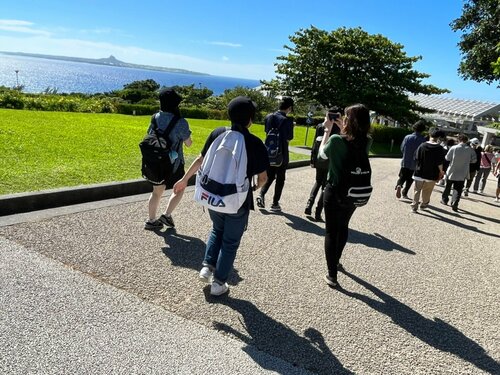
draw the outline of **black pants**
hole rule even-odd
[[[399,178],[397,182],[397,186],[403,186],[402,193],[403,196],[407,196],[407,194],[413,182],[413,175],[414,171],[408,168],[402,167],[401,168],[399,174]]]
[[[333,277],[337,277],[337,265],[339,262],[348,238],[349,222],[355,210],[354,206],[344,207],[346,206],[341,206],[336,198],[335,188],[328,184],[327,184],[324,190],[325,226],[326,227],[325,244],[325,254],[329,276]]]
[[[317,206],[316,212],[320,214],[323,209],[324,193],[324,189],[326,185],[328,170],[326,169],[316,168],[316,173],[315,182],[311,191],[309,199],[307,203],[307,207],[312,208],[317,195],[321,188],[321,193],[318,201]]]
[[[453,185],[453,190],[451,202],[452,207],[458,207],[458,206],[464,185],[464,181],[457,181],[447,179],[445,188],[442,193],[442,200],[446,203],[448,203],[449,199],[449,195]]]
[[[285,182],[287,165],[282,165],[279,167],[270,167],[267,171],[268,179],[262,188],[260,194],[263,198],[274,181],[276,179],[275,192],[274,190],[273,203],[274,205],[279,204],[279,202]]]

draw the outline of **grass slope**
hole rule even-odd
[[[142,139],[149,123],[149,116],[130,116],[115,114],[93,114],[32,111],[0,109],[0,194],[6,194],[55,188],[133,179],[140,178],[140,155],[138,144]],[[192,133],[193,145],[189,148],[185,147],[186,163],[189,164],[199,153],[209,133],[216,127],[228,125],[228,121],[188,119]],[[305,128],[297,127],[292,145],[304,145]],[[264,139],[264,130],[262,125],[256,124],[251,126],[251,132]],[[292,160],[308,158],[303,155],[291,155]],[[314,134],[309,133],[308,139],[311,144]]]

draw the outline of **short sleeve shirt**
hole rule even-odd
[[[247,128],[239,128],[231,127],[232,130],[240,131],[244,135],[248,161],[247,166],[247,176],[250,182],[255,174],[257,175],[265,171],[269,168],[269,161],[266,147],[260,138],[250,133]],[[219,127],[212,131],[208,137],[200,154],[204,157],[208,151],[210,146],[216,138],[228,130],[226,127]],[[253,193],[252,189],[249,189],[249,195],[246,204],[249,209],[254,209],[253,202]]]
[[[183,118],[179,118],[179,120],[173,125],[174,127],[169,134],[169,138],[172,144],[172,149],[177,152],[178,156],[174,164],[174,173],[180,165],[185,163],[183,152],[183,142],[190,138],[191,132],[188,122]],[[158,132],[160,135],[164,133],[168,126],[174,116],[175,115],[169,112],[164,112],[160,111],[152,117],[150,125],[148,129],[148,134],[153,134],[153,122],[152,124],[153,117],[155,117],[158,125]]]

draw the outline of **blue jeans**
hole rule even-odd
[[[248,223],[249,209],[243,206],[236,214],[232,214],[220,213],[209,209],[209,213],[213,226],[207,242],[203,266],[207,266],[214,271],[214,279],[221,284],[226,282],[232,269],[237,250],[244,232]]]

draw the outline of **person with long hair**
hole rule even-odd
[[[356,208],[354,205],[345,205],[339,198],[337,187],[346,164],[348,149],[344,138],[349,142],[355,142],[357,147],[368,152],[372,141],[368,134],[370,129],[370,117],[368,108],[362,104],[355,104],[345,109],[345,116],[340,119],[330,120],[327,115],[324,122],[325,132],[320,149],[320,157],[329,160],[327,182],[324,193],[325,225],[326,229],[325,242],[325,253],[328,271],[325,280],[330,287],[338,287],[337,273],[340,266],[340,259],[348,238],[348,232],[349,222]],[[334,134],[330,137],[333,126],[339,126],[341,135]]]

